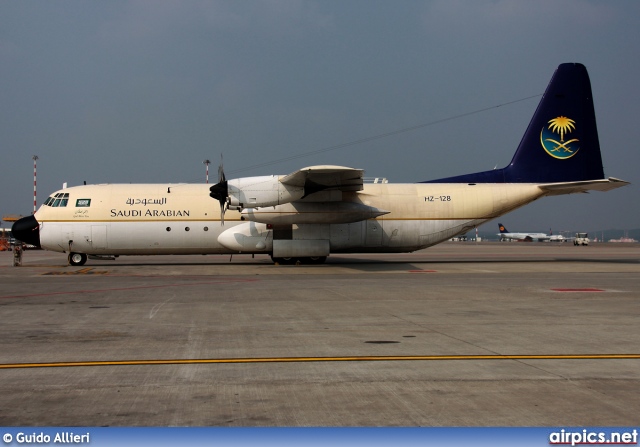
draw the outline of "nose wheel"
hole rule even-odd
[[[69,264],[73,266],[81,266],[85,264],[87,260],[87,255],[83,253],[77,253],[73,252],[69,254],[68,259]]]

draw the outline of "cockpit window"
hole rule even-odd
[[[44,205],[48,206],[57,207],[66,207],[69,199],[69,193],[58,193],[53,196],[48,198],[44,203]]]

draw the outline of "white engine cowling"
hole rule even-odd
[[[249,177],[234,179],[228,181],[228,203],[230,208],[250,208],[272,206],[292,202],[298,200],[304,196],[304,188],[300,186],[294,186],[282,184],[279,180],[279,176],[267,176]]]

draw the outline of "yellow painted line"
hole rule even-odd
[[[0,364],[0,369],[33,368],[96,366],[129,366],[187,364],[222,364],[245,363],[319,362],[343,362],[366,361],[428,361],[475,360],[619,360],[640,359],[640,354],[569,354],[565,355],[435,355],[413,356],[351,356],[329,357],[283,357],[261,358],[232,358],[210,359],[179,359],[99,361],[58,362],[44,363],[20,363]]]

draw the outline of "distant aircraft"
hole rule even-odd
[[[572,240],[572,238],[568,237],[566,237],[561,234],[554,235],[551,229],[550,230],[549,237],[549,241],[554,242],[564,242],[570,240]]]
[[[510,233],[502,223],[498,223],[499,233],[497,234],[500,238],[501,241],[519,241],[530,242],[534,241],[543,242],[569,242],[575,240],[575,237],[564,236],[561,234],[554,235],[551,229],[548,235],[544,233]]]
[[[338,166],[314,166],[301,169],[290,174],[242,178],[227,180],[221,168],[217,185],[171,184],[107,184],[70,187],[53,193],[33,216],[22,218],[12,226],[14,237],[49,250],[67,253],[70,265],[84,265],[88,255],[106,257],[124,255],[265,253],[278,263],[321,263],[332,253],[412,252],[443,242],[542,197],[595,190],[606,191],[629,184],[624,181],[604,176],[589,78],[586,68],[580,64],[568,63],[558,67],[509,165],[504,168],[412,184],[364,184],[362,170]]]
[[[502,241],[507,240],[512,241],[512,240],[529,242],[534,241],[542,242],[543,241],[550,241],[551,236],[544,233],[515,233],[509,232],[506,228],[502,223],[498,223],[499,231],[498,235],[500,236]]]

